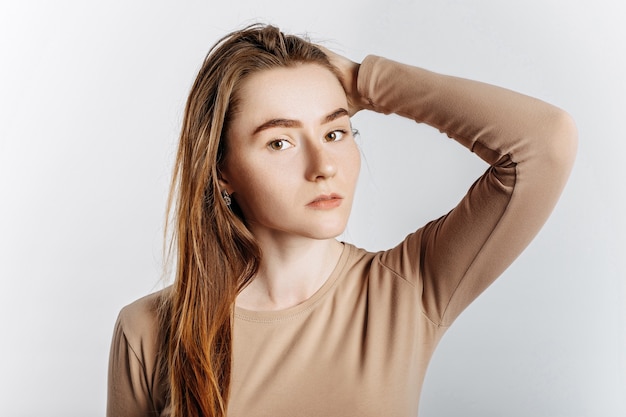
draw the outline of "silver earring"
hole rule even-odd
[[[232,201],[232,200],[228,192],[225,189],[221,191],[221,193],[222,197],[226,205],[230,208]]]

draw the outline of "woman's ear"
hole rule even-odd
[[[218,171],[218,181],[220,188],[220,190],[226,190],[231,195],[233,191],[227,178],[227,177],[221,169],[219,170]]]

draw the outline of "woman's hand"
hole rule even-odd
[[[319,48],[328,56],[330,63],[338,69],[340,73],[340,80],[345,91],[347,97],[349,108],[350,117],[362,109],[366,108],[367,102],[360,95],[357,88],[358,71],[359,71],[360,64],[355,62],[324,47],[319,45],[315,45]]]

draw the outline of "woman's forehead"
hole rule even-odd
[[[256,73],[246,78],[238,90],[237,111],[233,119],[233,123],[245,126],[247,131],[253,126],[258,126],[269,120],[294,120],[304,123],[318,123],[332,113],[342,108],[347,109],[347,101],[345,93],[338,79],[329,69],[317,64],[302,64],[292,67],[283,67],[266,70]]]

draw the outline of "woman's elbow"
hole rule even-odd
[[[555,107],[551,113],[546,124],[547,130],[544,132],[547,146],[545,151],[550,162],[553,166],[568,175],[573,165],[577,151],[578,141],[578,130],[574,120],[569,113],[561,109]]]

